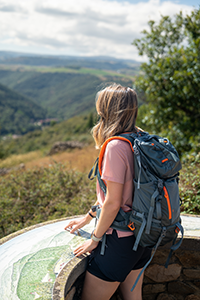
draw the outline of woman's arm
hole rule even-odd
[[[91,208],[89,211],[84,217],[76,219],[76,220],[69,221],[69,222],[65,228],[63,229],[68,230],[70,230],[70,233],[73,233],[87,224],[89,224],[92,219],[92,216],[91,218],[90,214],[95,217],[96,216],[96,212],[92,212]],[[98,205],[98,199],[94,205]]]
[[[99,238],[103,236],[113,222],[119,211],[122,201],[122,197],[123,189],[124,185],[119,183],[108,181],[107,182],[107,191],[106,198],[103,204],[100,217],[96,228],[94,233],[97,238]],[[76,249],[75,248],[74,254],[77,256],[87,252],[91,252],[93,249],[97,247],[98,243],[90,239]]]
[[[119,211],[122,202],[123,184],[118,183],[109,181],[107,181],[107,192],[104,204],[103,204],[99,220],[97,226],[95,230],[95,236],[97,237],[101,237],[109,228],[113,222]]]

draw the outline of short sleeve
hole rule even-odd
[[[118,140],[111,140],[106,147],[102,164],[102,174],[101,178],[106,181],[110,181],[119,183],[124,184],[127,179],[126,177],[127,166],[128,162],[127,157],[127,146],[130,152],[130,146],[126,142]]]

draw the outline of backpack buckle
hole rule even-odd
[[[175,233],[178,234],[180,232],[180,228],[179,230],[178,225],[175,229]]]
[[[135,227],[134,222],[130,222],[128,225],[129,229],[132,231],[136,230],[135,229]]]

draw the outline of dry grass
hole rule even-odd
[[[43,154],[39,151],[32,151],[34,152],[25,153],[27,154],[12,155],[7,158],[3,160],[0,160],[0,168],[11,168],[16,166],[22,163],[26,163],[27,162],[36,160],[41,158]]]
[[[44,157],[37,160],[31,161],[26,164],[26,168],[30,169],[36,166],[41,167],[47,167],[53,163],[55,162],[60,163],[67,164],[70,169],[73,169],[78,170],[82,172],[88,172],[93,165],[95,160],[98,155],[98,151],[93,147],[95,146],[90,146],[82,149],[78,149],[68,152],[62,152],[62,153],[51,156]]]
[[[15,167],[24,162],[26,169],[32,169],[36,167],[47,167],[55,163],[55,162],[60,163],[66,164],[70,169],[74,169],[85,173],[89,172],[89,171],[98,155],[98,152],[93,145],[80,149],[76,149],[69,151],[64,152],[51,156],[43,156],[42,152],[38,151],[32,152],[25,154],[17,155],[13,155],[4,160],[0,160],[0,168],[8,168]]]

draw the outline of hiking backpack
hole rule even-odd
[[[96,175],[100,186],[106,196],[106,184],[101,178],[101,170],[103,157],[107,144],[114,139],[119,139],[129,143],[134,155],[134,171],[135,175],[134,182],[135,187],[132,207],[132,211],[126,213],[121,209],[110,228],[126,231],[133,231],[136,238],[133,249],[136,252],[138,245],[155,249],[150,259],[144,267],[139,276],[132,289],[133,290],[137,283],[142,273],[151,261],[158,247],[164,245],[169,242],[173,241],[170,253],[165,266],[167,267],[173,251],[177,249],[181,244],[183,237],[183,228],[181,224],[180,211],[180,201],[178,184],[179,178],[179,172],[182,167],[177,151],[167,138],[163,138],[156,135],[151,135],[146,132],[138,130],[137,133],[126,133],[111,137],[104,143],[101,149],[100,154],[88,176],[92,180]],[[101,253],[103,256],[105,247],[106,237],[105,234],[102,241]],[[102,209],[98,206],[94,206],[92,211],[96,210],[98,219]],[[175,244],[179,230],[181,233],[181,239]]]

